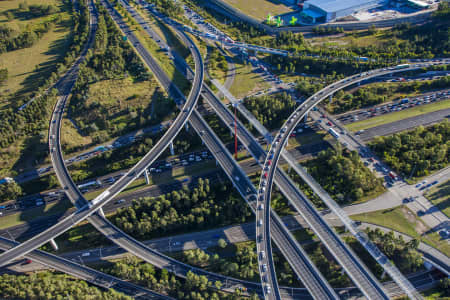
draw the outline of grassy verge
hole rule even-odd
[[[446,255],[450,256],[450,246],[446,240],[442,240],[437,232],[428,233],[430,229],[410,210],[404,205],[393,208],[355,215],[351,216],[352,219],[368,223],[375,224],[389,228],[408,235],[430,245],[438,249]]]
[[[265,20],[268,14],[275,15],[286,13],[292,11],[291,9],[280,1],[276,0],[254,0],[250,1],[246,0],[223,0],[227,3],[236,8],[240,10],[244,13],[259,20]]]
[[[445,181],[447,182],[442,183],[439,185],[430,189],[430,191],[425,194],[425,197],[429,200],[435,205],[448,217],[450,217],[450,180]]]
[[[47,217],[56,214],[63,213],[74,206],[68,201],[61,201],[54,203],[48,204],[44,206],[34,208],[26,210],[22,212],[1,217],[0,229],[10,228],[9,227],[20,225],[42,217]]]
[[[243,64],[239,61],[234,61],[235,66],[236,70],[235,77],[234,81],[230,89],[231,94],[238,99],[243,97],[250,93],[270,87],[268,83],[264,81],[262,77],[257,74],[253,73],[251,65],[247,65]]]
[[[50,31],[46,33],[31,47],[3,53],[0,56],[0,68],[8,68],[8,78],[4,84],[0,87],[0,99],[10,98],[10,101],[18,101],[28,94],[37,90],[45,81],[55,69],[54,68],[56,64],[64,55],[68,48],[70,40],[69,37],[72,25],[73,26],[68,6],[59,4],[60,12],[62,21],[56,24]],[[29,20],[22,20],[17,18],[7,22],[1,21],[2,25],[15,28],[21,31],[26,27],[31,27],[35,24],[43,22],[44,20],[53,18],[57,14],[40,18],[33,18]],[[17,8],[19,1],[0,1],[0,12],[8,7],[14,3]],[[42,1],[31,0],[27,2],[28,4],[37,3],[42,4]],[[6,105],[8,101],[4,101],[2,106]],[[0,21],[4,16],[0,14]],[[48,4],[56,4],[54,3],[45,3]]]
[[[450,108],[450,99],[449,99],[435,103],[416,107],[409,109],[397,112],[387,114],[368,119],[363,121],[355,122],[344,126],[348,129],[355,132],[356,131],[363,130],[374,127],[402,120],[408,118],[413,117],[432,112]]]

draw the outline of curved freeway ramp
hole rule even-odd
[[[118,278],[84,266],[78,264],[71,261],[40,250],[34,250],[25,256],[31,260],[65,273],[86,281],[97,286],[107,289],[111,288],[137,299],[160,299],[173,300],[173,298],[155,292]],[[12,248],[19,243],[0,237],[0,249],[5,251]]]
[[[93,214],[103,206],[110,201],[133,181],[142,174],[147,167],[166,149],[187,122],[196,105],[198,99],[200,95],[203,78],[203,65],[200,53],[194,56],[196,68],[196,72],[191,91],[181,111],[170,127],[163,136],[145,156],[121,178],[114,184],[88,204],[84,206],[77,211],[56,224],[25,242],[5,252],[0,255],[0,266],[4,265],[13,259],[24,255],[53,239],[87,218]],[[144,51],[144,47],[139,44],[137,40],[128,29],[128,32],[134,40],[130,39],[130,41],[136,44],[136,48],[145,61],[150,61],[148,54]],[[50,149],[57,145],[51,142]],[[56,131],[51,133],[56,136]],[[193,50],[198,52],[198,48]],[[69,187],[64,187],[67,191]]]
[[[375,77],[403,71],[413,70],[437,64],[446,64],[445,59],[444,61],[421,63],[387,68],[366,72],[343,79],[323,89],[309,98],[301,105],[296,110],[288,119],[272,143],[271,146],[268,159],[266,159],[264,167],[267,172],[262,174],[260,181],[260,187],[267,185],[267,189],[260,188],[258,196],[264,203],[265,207],[270,207],[271,189],[276,171],[278,162],[285,145],[291,133],[298,124],[315,105],[335,92],[350,85]],[[368,299],[388,299],[387,294],[378,281],[350,249],[345,244],[322,218],[310,201],[302,194],[297,209],[318,236],[324,243],[354,282]],[[358,234],[356,234],[357,239],[362,243],[373,257],[384,267],[386,271],[411,299],[421,299],[420,295],[409,282],[387,259],[379,250]],[[265,222],[270,222],[265,218]]]

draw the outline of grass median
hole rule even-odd
[[[412,108],[375,117],[371,118],[361,121],[352,123],[348,125],[345,125],[346,128],[354,132],[361,130],[365,130],[374,127],[390,123],[425,114],[441,110],[450,108],[450,99],[449,99],[435,103],[419,106]]]

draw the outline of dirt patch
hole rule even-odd
[[[412,211],[405,207],[402,207],[401,210],[406,219],[413,224],[415,224],[415,229],[417,233],[421,235],[428,231],[428,228],[421,220],[417,219],[415,215]]]

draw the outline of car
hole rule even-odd
[[[438,183],[438,180],[436,180],[432,182],[431,185],[434,185]]]
[[[26,260],[21,264],[23,265],[27,265],[32,263],[32,260],[28,259],[24,259]]]
[[[267,266],[268,265],[264,264],[262,266],[262,271],[265,272],[267,271]]]
[[[440,231],[439,234],[441,237],[445,239],[449,237],[450,233],[450,231],[448,229],[444,229]]]
[[[125,202],[125,199],[121,199],[117,201],[116,200],[115,204],[120,204]]]
[[[265,177],[263,178],[267,178],[268,177],[268,173],[266,171],[263,176]]]
[[[419,188],[422,186],[422,183],[417,183],[419,184],[415,184],[417,185],[414,187]]]
[[[259,206],[259,210],[264,210],[264,204],[260,204]]]
[[[262,226],[263,225],[263,221],[264,220],[260,219],[258,221],[258,226]]]
[[[425,211],[421,210],[419,210],[418,212],[417,210],[417,214],[420,218],[421,217],[425,215]]]
[[[238,176],[235,176],[235,180],[238,181],[240,180]]]
[[[91,255],[91,253],[89,252],[85,252],[80,255],[83,257],[87,257]]]
[[[261,259],[264,259],[265,257],[265,251],[261,251],[260,254]]]

